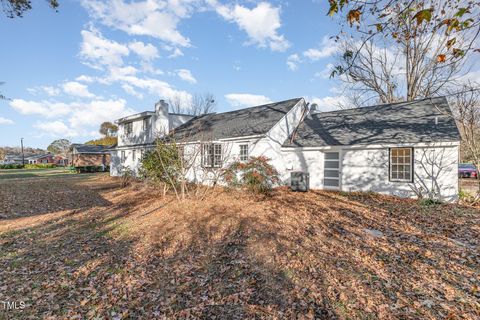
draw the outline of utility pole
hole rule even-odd
[[[23,141],[23,138],[21,138],[21,144],[22,160],[22,164],[24,167],[25,163],[24,156]]]

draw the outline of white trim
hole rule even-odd
[[[238,137],[228,138],[219,139],[218,141],[228,141],[243,140],[247,139],[262,138],[266,136],[266,134],[260,134],[260,135],[242,136]]]
[[[236,142],[234,143],[246,143],[250,144],[252,139],[259,138],[263,138],[266,136],[264,135],[255,135],[251,136],[243,136],[235,138],[218,139],[212,140],[207,140],[209,139],[204,140],[188,141],[182,142],[178,142],[177,140],[176,144],[181,145],[189,145],[193,144],[194,145],[198,144],[211,143]],[[249,139],[251,140],[246,140]]]
[[[413,183],[414,168],[415,162],[414,164],[414,159],[415,149],[412,147],[397,148],[393,147],[395,148],[389,148],[388,161],[389,169],[388,167],[389,181],[391,182]],[[392,164],[392,150],[394,149],[405,149],[410,150],[410,155],[409,160],[410,160],[408,164],[404,163],[400,164],[401,163]],[[394,165],[404,165],[402,166],[408,165],[410,168],[409,172],[410,172],[408,179],[392,178],[392,166]],[[398,154],[397,157],[399,157]]]
[[[306,107],[306,103],[304,98],[302,97],[285,115],[266,132],[265,136],[269,136],[270,131],[274,128],[285,119],[289,119],[288,118],[289,113],[293,112],[299,104],[299,103],[303,102],[303,106]],[[304,115],[305,110],[303,110],[302,113],[301,118],[298,123],[293,129],[292,133],[296,131],[295,130],[303,121],[306,115]],[[288,140],[291,137],[287,137]]]

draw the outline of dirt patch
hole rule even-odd
[[[332,192],[293,193],[279,189],[269,199],[238,193],[217,192],[206,200],[177,202],[171,197],[161,197],[161,191],[139,185],[120,190],[116,181],[107,177],[83,179],[63,179],[57,184],[38,182],[28,186],[18,182],[7,187],[0,184],[2,201],[19,203],[2,207],[9,217],[0,221],[0,301],[24,301],[26,306],[22,311],[0,312],[0,318],[23,317],[82,318],[162,318],[241,319],[250,318],[405,319],[477,319],[480,315],[480,210],[453,205],[420,206],[416,201],[369,194],[348,194]],[[34,192],[30,193],[30,204],[41,209],[33,209],[19,202],[17,190],[33,189],[56,193],[60,200],[55,204],[45,205]],[[376,237],[364,230],[374,230]]]

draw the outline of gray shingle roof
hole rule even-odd
[[[81,153],[100,154],[105,154],[110,152],[110,146],[93,145],[87,144],[72,144],[72,148],[74,148],[75,149],[77,153]]]
[[[38,159],[50,156],[54,156],[52,154],[48,153],[46,154],[44,154],[32,155],[28,157],[25,157],[25,159],[32,159],[30,160]]]
[[[176,128],[170,137],[178,141],[192,141],[213,140],[265,134],[279,121],[285,116],[288,111],[298,103],[303,98],[298,98],[289,100],[258,106],[228,112],[208,114],[196,117]]]
[[[445,97],[441,97],[408,102],[381,105],[330,112],[312,112],[299,127],[293,142],[289,139],[283,144],[287,147],[300,147],[356,145],[399,143],[441,142],[460,141],[460,135],[452,114],[451,110]],[[434,123],[437,116],[437,124]]]

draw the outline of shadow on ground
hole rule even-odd
[[[190,200],[180,203],[169,197],[162,199],[157,191],[137,186],[120,190],[111,182],[77,181],[72,187],[87,188],[91,193],[85,198],[97,196],[104,200],[50,215],[46,209],[40,210],[37,215],[7,220],[12,224],[7,228],[0,227],[0,285],[0,300],[22,300],[28,305],[23,311],[14,311],[14,317],[111,318],[280,319],[286,318],[325,319],[398,319],[462,317],[472,320],[479,315],[478,297],[479,259],[479,211],[448,205],[425,207],[414,201],[364,194],[346,194],[327,192],[294,193],[279,191],[269,198],[259,198],[244,194],[216,193],[203,202]],[[10,318],[13,314],[2,314],[0,310],[0,318]],[[374,236],[366,229],[377,231]]]

